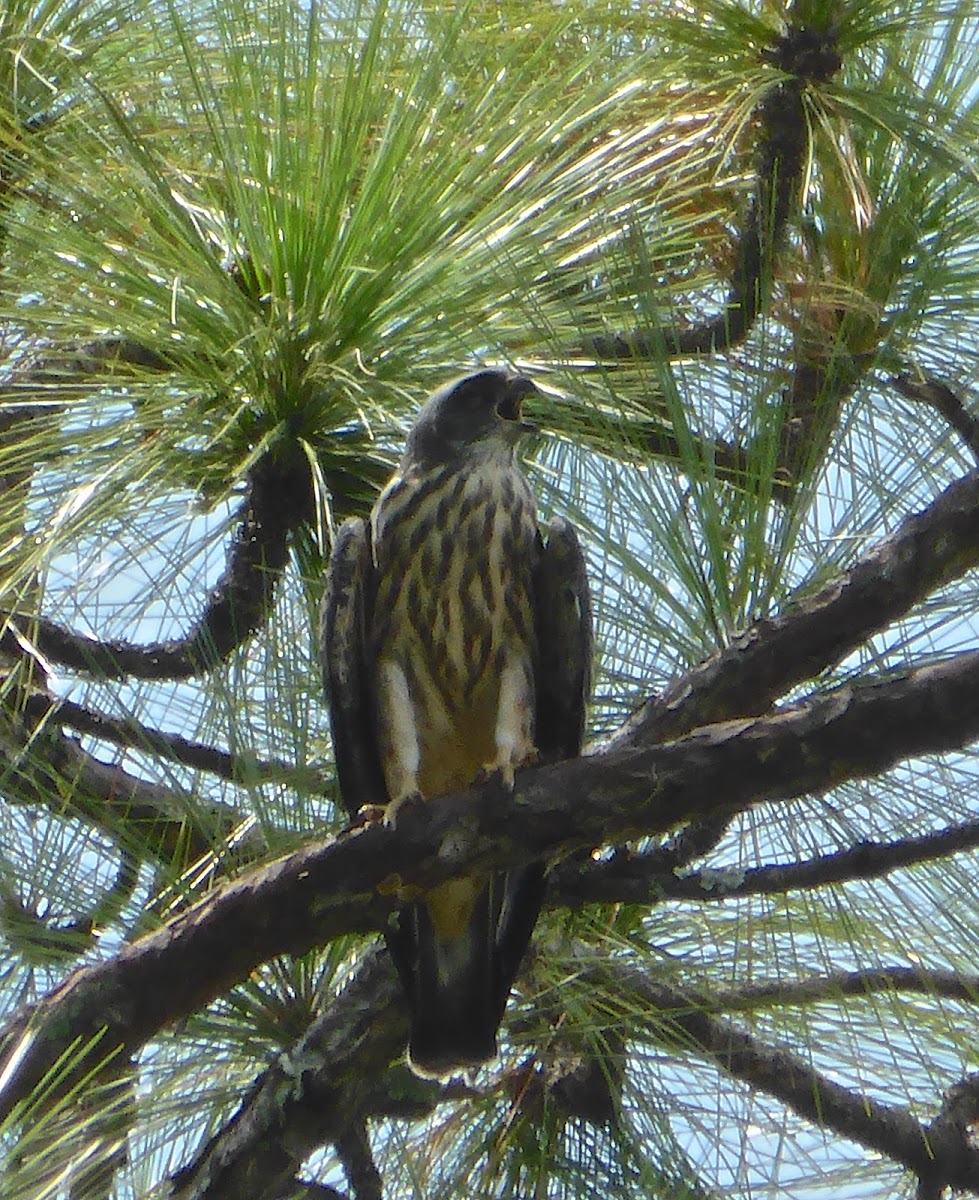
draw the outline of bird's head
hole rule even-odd
[[[498,369],[487,369],[461,378],[440,389],[426,402],[408,436],[403,465],[440,465],[482,454],[512,453],[518,439],[536,427],[522,420],[521,410],[524,397],[538,390],[530,379]]]

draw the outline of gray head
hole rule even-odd
[[[409,434],[402,465],[436,466],[451,463],[482,452],[512,451],[520,436],[536,427],[521,420],[521,408],[524,397],[537,390],[530,379],[497,369],[489,369],[462,377],[439,390],[426,402]]]

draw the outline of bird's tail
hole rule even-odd
[[[543,892],[543,869],[535,866],[518,872],[498,873],[487,879],[476,895],[467,923],[448,937],[444,927],[437,929],[428,903],[421,901],[401,911],[397,926],[388,932],[388,943],[408,995],[411,1012],[409,1063],[417,1075],[439,1078],[470,1070],[496,1057],[497,1033],[516,972],[533,930]]]

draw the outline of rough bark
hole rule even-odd
[[[381,929],[396,900],[468,871],[518,864],[641,835],[661,835],[683,820],[743,809],[763,800],[782,801],[879,773],[908,758],[961,748],[979,736],[979,650],[883,682],[843,689],[774,715],[707,726],[680,740],[659,746],[624,747],[520,773],[512,795],[493,782],[405,812],[394,830],[378,822],[305,847],[230,884],[106,962],[82,968],[6,1029],[4,1060],[10,1071],[3,1110],[28,1093],[70,1044],[92,1040],[99,1058],[133,1050],[166,1026],[199,1009],[275,954],[299,954],[345,933]]]

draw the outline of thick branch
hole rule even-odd
[[[304,848],[242,878],[177,917],[167,927],[124,949],[115,959],[79,970],[8,1029],[5,1058],[11,1066],[4,1108],[27,1093],[73,1039],[89,1040],[107,1027],[99,1053],[138,1046],[167,1024],[196,1011],[274,954],[300,954],[341,934],[381,928],[394,904],[389,897],[400,886],[428,889],[460,873],[531,861],[634,836],[662,834],[679,821],[760,801],[787,799],[879,773],[908,757],[960,748],[979,735],[979,652],[971,652],[900,678],[856,689],[851,687],[774,716],[707,727],[678,742],[644,749],[624,748],[521,772],[512,796],[492,783],[404,812],[395,831],[379,822]]]
[[[947,1176],[946,1157],[954,1156],[963,1159],[976,1153],[974,1132],[979,1119],[979,1074],[971,1073],[946,1091],[940,1111],[928,1127],[927,1134],[935,1152],[933,1161],[923,1170],[919,1171],[919,1183],[916,1200],[941,1200],[947,1186],[954,1182]]]
[[[698,726],[765,711],[792,686],[815,677],[838,662],[942,586],[965,573],[979,562],[979,472],[973,472],[952,484],[923,511],[906,519],[895,533],[862,557],[852,568],[811,597],[798,600],[775,619],[758,621],[717,656],[696,668],[636,712],[617,739],[618,744],[632,746],[682,736]]]
[[[289,1054],[280,1055],[258,1080],[231,1121],[220,1130],[194,1160],[172,1179],[171,1200],[237,1200],[244,1195],[256,1200],[275,1195],[311,1152],[322,1144],[342,1137],[351,1120],[363,1120],[370,1110],[369,1098],[389,1063],[403,1048],[409,1028],[395,971],[386,953],[379,950],[368,957],[355,976]],[[358,1186],[351,1181],[353,1193],[358,1195]]]

